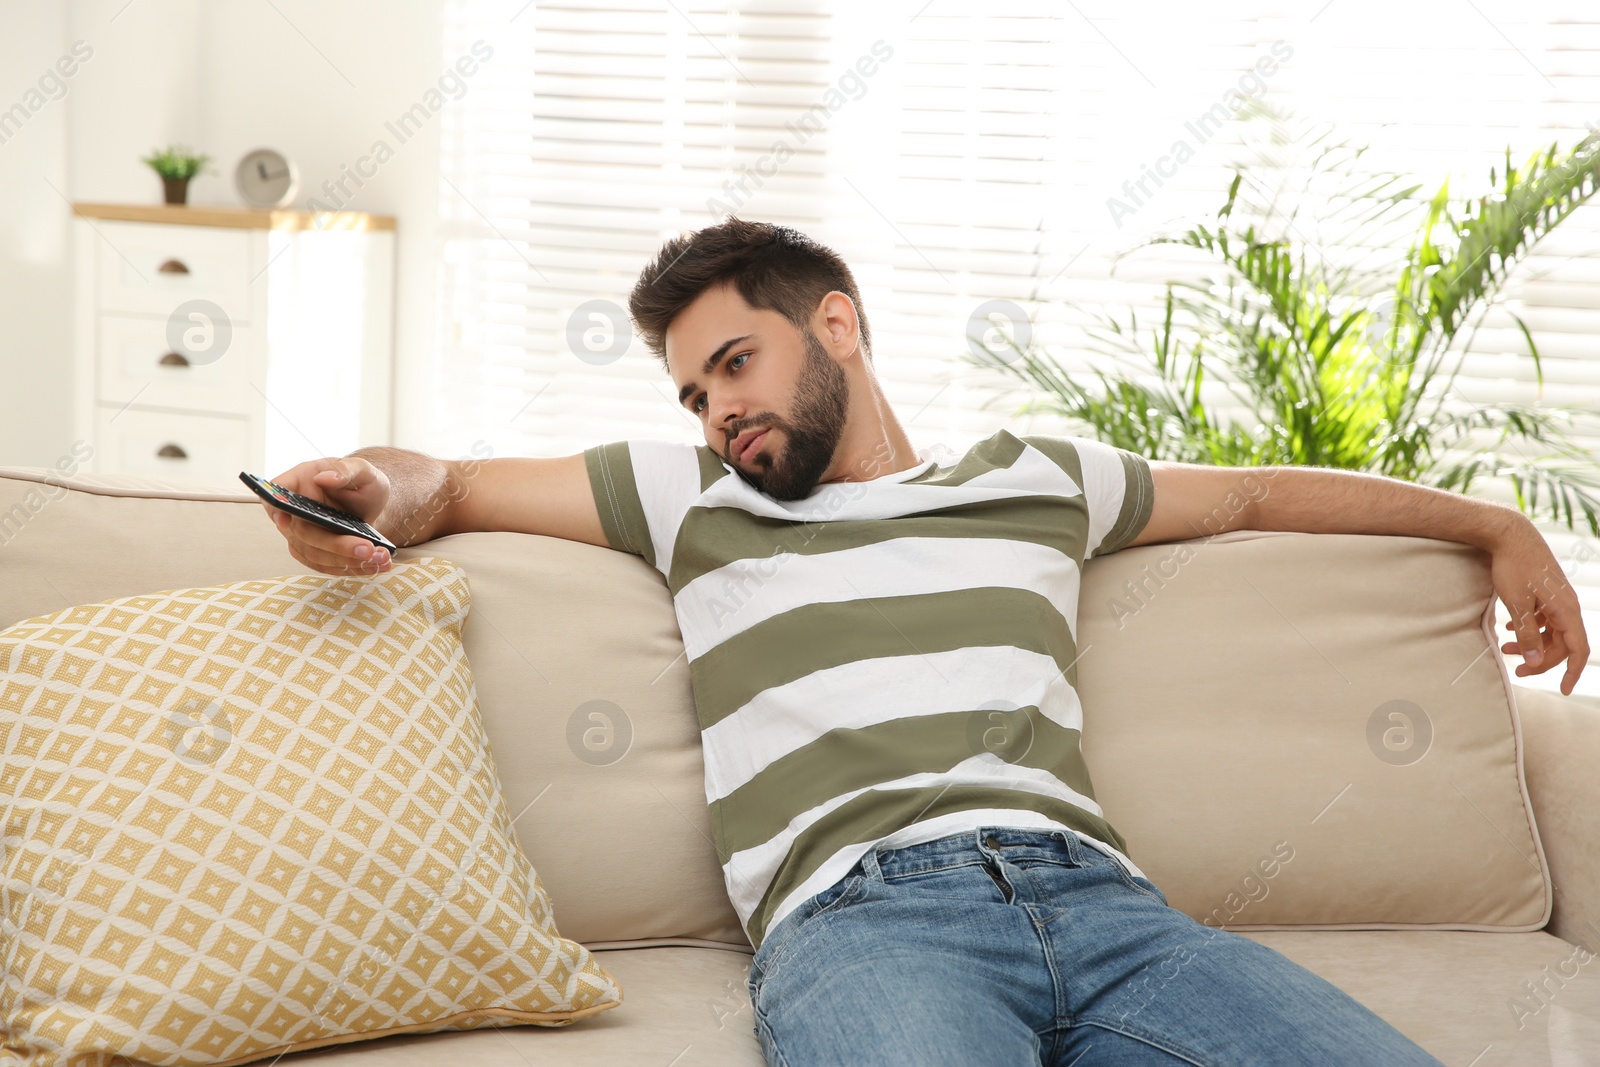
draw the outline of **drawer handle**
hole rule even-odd
[[[181,446],[172,443],[168,443],[160,448],[157,452],[157,456],[165,458],[188,459],[187,454]]]
[[[181,274],[186,275],[190,273],[189,269],[181,260],[175,259],[169,259],[160,265],[158,272],[166,274]]]
[[[181,354],[174,352],[168,352],[159,359],[158,364],[168,366],[177,366],[186,367],[190,366],[189,360]]]

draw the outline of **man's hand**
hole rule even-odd
[[[390,496],[390,483],[385,472],[360,457],[329,457],[306,461],[271,479],[274,483],[372,523],[381,514]],[[392,565],[387,550],[355,535],[336,533],[261,501],[261,506],[287,542],[291,557],[318,572],[331,575],[371,574],[389,571]]]
[[[1565,695],[1570,695],[1587,661],[1590,651],[1577,594],[1537,528],[1525,520],[1512,524],[1491,549],[1493,589],[1512,614],[1506,628],[1515,631],[1516,639],[1500,647],[1505,654],[1522,654],[1526,660],[1514,671],[1519,677],[1543,673],[1565,660],[1569,663],[1559,689]]]

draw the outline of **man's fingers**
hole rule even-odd
[[[373,573],[387,567],[390,560],[385,550],[366,543],[371,551],[363,557],[348,551],[329,550],[301,545],[301,550],[309,566],[327,567],[340,573]]]
[[[1562,662],[1568,656],[1568,649],[1559,631],[1551,631],[1541,655],[1536,659],[1530,659],[1525,663],[1517,666],[1516,672],[1520,677],[1544,673]]]
[[[334,575],[369,575],[385,571],[390,567],[387,559],[381,564],[375,563],[373,558],[359,559],[322,552],[309,552],[302,546],[291,547],[291,555],[301,563],[319,572]]]
[[[1530,604],[1513,611],[1512,616],[1520,650],[1529,665],[1539,666],[1541,662],[1542,642],[1538,623],[1535,612]]]
[[[1567,669],[1560,684],[1561,692],[1565,695],[1570,695],[1589,658],[1590,651],[1585,630],[1579,613],[1577,624],[1568,632],[1563,633],[1563,638],[1570,647]]]
[[[320,486],[330,489],[352,490],[360,488],[369,479],[366,470],[350,464],[336,463],[313,475],[313,480]]]
[[[354,536],[336,534],[302,520],[296,521],[281,511],[285,520],[295,523],[294,529],[286,532],[291,550],[295,558],[306,565],[328,573],[346,574],[375,573],[386,569],[392,561],[386,549]]]
[[[1530,611],[1526,610],[1504,625],[1515,632],[1517,640],[1500,645],[1500,651],[1509,655],[1523,655],[1525,662],[1517,666],[1515,673],[1520,677],[1541,674],[1565,661],[1567,666],[1559,686],[1563,695],[1570,695],[1587,664],[1591,652],[1580,614],[1558,603],[1548,603]]]

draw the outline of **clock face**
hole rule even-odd
[[[273,150],[264,148],[251,151],[242,158],[236,168],[234,177],[236,189],[240,197],[248,206],[259,209],[282,208],[292,201],[298,186],[298,176],[295,167],[281,154]]]

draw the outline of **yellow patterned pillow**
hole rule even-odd
[[[393,1034],[516,1024],[562,1026],[620,1005],[622,990],[585,946],[559,937],[545,889],[515,839],[460,638],[470,603],[465,572],[446,560],[424,556],[379,575],[346,578],[300,575],[123,598],[29,619],[0,634],[0,967],[0,1046],[44,1067],[108,1062],[115,1054],[161,1065],[237,1064],[281,1053]]]

